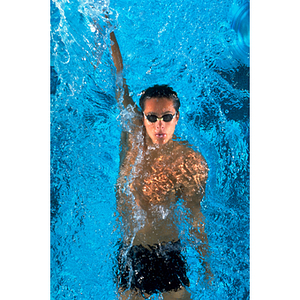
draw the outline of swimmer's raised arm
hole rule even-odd
[[[128,87],[126,83],[126,80],[122,75],[123,69],[123,61],[119,46],[114,32],[111,32],[110,35],[111,45],[111,49],[113,61],[116,68],[117,74],[118,77],[122,76],[123,85],[123,92],[124,90],[123,99],[123,103],[126,108],[129,104],[132,105],[137,111],[137,107],[136,105],[130,96]],[[121,94],[122,94],[120,90],[118,90],[117,93],[117,98],[119,102],[121,99]]]
[[[117,71],[117,74],[121,73],[123,70],[123,62],[119,46],[117,42],[116,37],[114,32],[111,32],[110,34],[111,46],[113,61]]]
[[[133,108],[136,116],[131,119],[131,124],[137,125],[133,130],[134,134],[142,126],[142,119],[138,107],[130,96],[129,93],[129,89],[126,83],[126,79],[124,78],[122,73],[123,71],[123,62],[122,57],[118,43],[114,32],[110,32],[111,47],[111,51],[114,64],[116,68],[117,74],[117,83],[116,98],[119,105],[123,104],[126,109],[130,104]],[[127,152],[130,148],[132,144],[132,141],[128,132],[123,130],[121,134],[121,140],[122,150],[120,153],[120,162],[123,163]],[[133,160],[133,157],[129,158]]]

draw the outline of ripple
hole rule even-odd
[[[234,52],[236,57],[243,63],[247,66],[249,66],[250,44],[250,22],[249,24],[250,16],[250,3],[247,1],[238,8],[233,18],[231,26],[235,31],[237,34],[237,39],[235,44],[234,45]]]

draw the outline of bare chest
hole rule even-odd
[[[136,201],[141,207],[145,207],[158,204],[167,206],[176,201],[176,193],[180,186],[182,172],[180,169],[180,164],[179,160],[173,157],[160,155],[162,156],[154,157],[145,156],[141,162],[136,167],[136,176],[133,176],[131,187],[132,192],[135,196]]]

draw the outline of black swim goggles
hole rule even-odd
[[[159,117],[153,114],[145,115],[144,113],[144,115],[149,122],[154,123],[158,120],[166,122],[168,122],[172,121],[174,117],[175,117],[177,113],[173,114],[175,115],[170,114],[166,114],[164,115],[160,118],[157,118]]]

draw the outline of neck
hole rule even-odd
[[[145,139],[146,145],[145,144],[147,151],[152,152],[158,153],[162,152],[166,153],[172,150],[174,146],[174,142],[173,139],[170,139],[167,143],[163,144],[155,144],[147,134]]]

